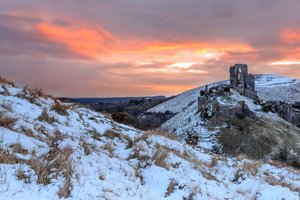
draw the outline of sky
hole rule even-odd
[[[257,74],[261,73],[278,74],[300,79],[300,0],[294,0],[185,0],[53,0],[49,1],[35,0],[0,0],[0,75],[15,82],[19,86],[27,85],[32,88],[41,88],[46,92],[55,96],[76,97],[116,97],[125,96],[174,95],[210,82],[228,79],[228,68],[236,63],[248,63],[250,73]]]

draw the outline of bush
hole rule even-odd
[[[193,145],[197,145],[200,138],[199,137],[197,134],[189,133],[187,133],[187,138],[185,140],[188,144]]]
[[[201,90],[200,93],[201,96],[204,96],[205,95],[205,91],[203,90]]]
[[[124,123],[128,114],[124,112],[119,112],[117,113],[113,113],[112,116],[111,116],[113,120],[120,123]]]
[[[265,113],[269,112],[269,107],[265,105],[262,107],[263,112],[267,112]]]
[[[225,87],[223,88],[224,92],[230,92],[230,87]]]

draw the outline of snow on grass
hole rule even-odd
[[[208,153],[203,148],[190,146],[181,140],[162,131],[155,130],[144,132],[125,125],[119,124],[99,113],[71,104],[63,104],[66,108],[65,112],[59,112],[52,107],[56,100],[45,96],[35,96],[31,98],[35,93],[31,91],[26,92],[26,98],[19,94],[25,91],[4,83],[6,91],[0,86],[0,109],[4,114],[17,120],[10,128],[0,127],[0,199],[30,200],[41,199],[58,199],[62,197],[69,199],[110,199],[147,199],[263,199],[299,199],[300,185],[300,178],[299,171],[286,168],[280,168],[272,165],[249,160],[246,166],[244,160],[229,158]],[[207,137],[207,142],[203,146],[209,146],[210,132],[201,128],[200,124],[195,124],[200,117],[195,111],[198,102],[190,103],[190,98],[182,105],[176,108],[175,111],[185,110],[173,119],[176,126],[168,122],[164,126],[171,128],[177,127],[177,134],[189,131],[191,127],[197,127],[203,138]],[[50,120],[43,120],[39,117],[45,109]],[[8,163],[2,156],[10,156],[12,160]]]

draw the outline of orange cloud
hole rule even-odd
[[[120,38],[116,38],[108,31],[103,29],[83,28],[64,27],[45,23],[40,23],[38,26],[38,30],[48,39],[65,45],[70,48],[70,50],[86,58],[100,58],[104,61],[108,62],[108,60],[123,62],[139,61],[146,62],[153,61],[153,60],[177,62],[198,62],[210,59],[218,59],[223,55],[231,51],[247,52],[253,50],[248,44],[224,41],[213,43],[208,42],[210,41],[202,42],[196,42],[192,41],[184,42],[145,41],[144,40],[130,39],[125,40]]]
[[[284,41],[291,43],[296,42],[300,42],[300,30],[294,30],[289,28],[287,29],[286,29],[282,32],[281,37],[283,40]]]
[[[82,28],[74,30],[69,29],[62,27],[44,23],[40,23],[38,26],[39,31],[47,37],[48,39],[64,44],[69,47],[75,52],[85,57],[90,58],[96,58],[100,54],[108,53],[107,52],[105,44],[106,43],[113,39],[112,35],[107,31],[100,29],[94,30]]]

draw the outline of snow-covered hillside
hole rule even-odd
[[[274,75],[256,75],[255,81],[258,94],[263,100],[280,101],[291,102],[300,101],[300,80],[292,79],[291,78]]]
[[[106,199],[110,200],[119,199],[251,199],[299,199],[300,187],[300,172],[278,163],[267,163],[238,158],[234,159],[221,156],[206,152],[204,149],[193,147],[165,132],[159,131],[153,131],[143,132],[115,122],[103,115],[73,104],[64,104],[43,94],[39,91],[17,88],[0,78],[0,200],[13,200],[56,199],[62,198],[73,199]],[[196,100],[196,96],[187,100],[185,105],[176,110],[192,109],[195,103],[185,108],[190,102]],[[185,101],[185,97],[180,100]]]
[[[199,144],[202,147],[210,148],[217,143],[216,134],[216,130],[208,130],[205,126],[201,125],[200,117],[198,111],[198,104],[197,100],[201,90],[204,90],[205,86],[196,88],[183,93],[171,99],[148,110],[148,112],[164,112],[169,111],[177,114],[163,124],[161,128],[174,132],[178,135],[183,135],[187,133],[198,133],[201,137]],[[300,101],[300,80],[291,79],[291,78],[274,75],[256,75],[255,78],[256,89],[259,97],[265,100],[282,101],[291,102]],[[275,114],[265,113],[261,112],[261,106],[255,105],[251,99],[240,95],[236,92],[232,91],[235,93],[231,97],[239,101],[241,100],[245,101],[250,109],[254,112],[274,120],[284,121]],[[229,81],[223,81],[214,83],[208,85],[208,88],[223,84],[229,84]]]
[[[256,89],[259,97],[260,97],[264,100],[269,100],[278,101],[282,100],[284,101],[291,102],[300,101],[300,80],[290,78],[276,75],[255,75],[255,81]],[[199,92],[204,89],[205,85],[200,87],[196,88],[183,93],[171,99],[148,110],[150,112],[161,112],[170,111],[174,113],[178,113],[182,111],[193,104],[193,102],[196,102],[199,96]],[[217,85],[224,84],[229,84],[229,80],[225,81],[222,81],[210,84],[207,84],[209,88]]]

